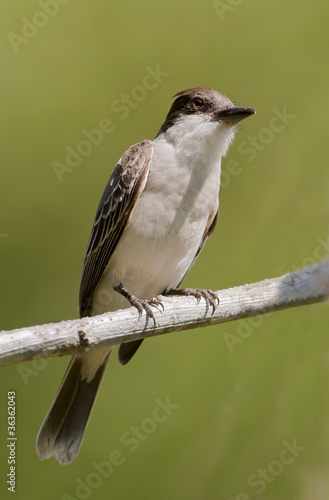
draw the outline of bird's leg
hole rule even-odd
[[[188,296],[192,296],[196,297],[198,305],[202,297],[206,300],[206,302],[210,304],[212,308],[212,316],[220,302],[219,298],[213,291],[209,289],[191,288],[183,288],[185,289],[177,288],[173,288],[162,295],[173,295]]]
[[[145,299],[141,299],[135,296],[125,288],[123,284],[119,283],[118,285],[114,287],[114,290],[119,293],[127,299],[132,306],[136,307],[139,313],[140,318],[144,310],[147,316],[147,318],[151,318],[153,320],[154,328],[156,327],[156,323],[154,315],[151,306],[155,307],[159,310],[159,305],[164,311],[164,307],[160,299],[154,298],[150,300]]]

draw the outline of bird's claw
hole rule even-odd
[[[143,311],[145,311],[147,318],[151,318],[153,320],[154,328],[156,327],[156,322],[153,311],[152,312],[151,306],[157,308],[160,312],[159,305],[164,312],[164,307],[162,302],[159,298],[147,299],[141,299],[135,296],[125,288],[121,282],[113,289],[125,297],[130,303],[133,306],[138,310],[139,315],[139,319],[141,318]]]
[[[134,303],[133,305],[137,308],[139,315],[139,319],[141,318],[143,311],[145,311],[147,318],[151,318],[153,321],[154,328],[156,328],[156,322],[154,314],[151,307],[155,307],[156,308],[161,312],[159,307],[161,307],[163,312],[164,310],[164,306],[160,299],[154,298],[150,300],[144,299],[139,299],[135,298]]]
[[[220,302],[218,297],[213,291],[209,289],[191,288],[187,288],[183,289],[174,289],[169,292],[174,295],[194,296],[197,300],[197,304],[201,303],[200,302],[201,298],[204,298],[207,303],[212,307],[212,317],[214,313]]]

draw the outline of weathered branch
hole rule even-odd
[[[194,297],[163,298],[164,312],[154,311],[157,325],[154,329],[152,321],[147,322],[144,315],[138,322],[138,313],[134,307],[94,317],[36,326],[0,332],[0,366],[38,358],[60,356],[89,350],[102,346],[110,346],[137,339],[221,323],[297,306],[324,301],[329,297],[329,258],[320,262],[280,277],[251,284],[218,291],[220,304],[212,317],[211,310],[202,298],[199,305]]]

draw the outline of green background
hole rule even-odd
[[[185,285],[219,289],[277,276],[329,255],[328,96],[329,2],[298,0],[224,0],[215,7],[212,1],[74,1],[53,5],[50,17],[36,0],[2,2],[1,29],[2,76],[0,81],[2,138],[0,251],[1,265],[1,329],[10,329],[77,317],[78,291],[83,259],[98,202],[115,162],[131,144],[155,136],[168,111],[172,94],[192,86],[207,86],[225,93],[235,104],[256,107],[257,115],[243,122],[223,166],[223,186],[220,197],[221,211],[219,226],[185,281]],[[16,390],[17,420],[17,499],[60,498],[136,499],[281,500],[322,500],[329,497],[329,366],[328,305],[322,304],[275,313],[271,316],[155,338],[145,342],[133,361],[123,368],[113,355],[78,458],[69,467],[60,467],[54,459],[40,463],[35,451],[35,438],[67,366],[68,357],[1,368],[0,496],[7,497],[6,392]],[[97,128],[104,117],[113,121],[114,128],[60,183],[51,164],[55,161],[65,163],[67,145],[74,149],[84,137],[82,131]],[[132,453],[119,439],[134,426],[146,425],[159,400],[179,405]],[[124,462],[110,476],[97,481],[93,462],[106,461],[113,450],[121,451]],[[150,91],[138,91],[149,68],[158,68],[167,75]],[[112,106],[124,95],[137,96],[125,119]],[[271,132],[275,110],[293,115],[280,131]],[[286,444],[295,442],[300,449],[288,464],[279,462]],[[19,39],[27,19],[43,26],[29,30],[29,38]],[[260,148],[244,153],[249,138],[256,137]],[[241,340],[230,349],[225,339],[228,332]],[[93,488],[77,492],[78,478]],[[226,173],[231,161],[237,166],[236,175]],[[266,469],[268,479],[259,480],[260,469]]]

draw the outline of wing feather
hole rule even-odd
[[[93,293],[100,279],[128,221],[134,207],[145,186],[150,166],[153,150],[152,141],[146,140],[132,146],[122,157],[115,167],[105,189],[97,210],[92,231],[85,256],[81,282],[79,300],[81,317],[88,315],[91,307]]]

